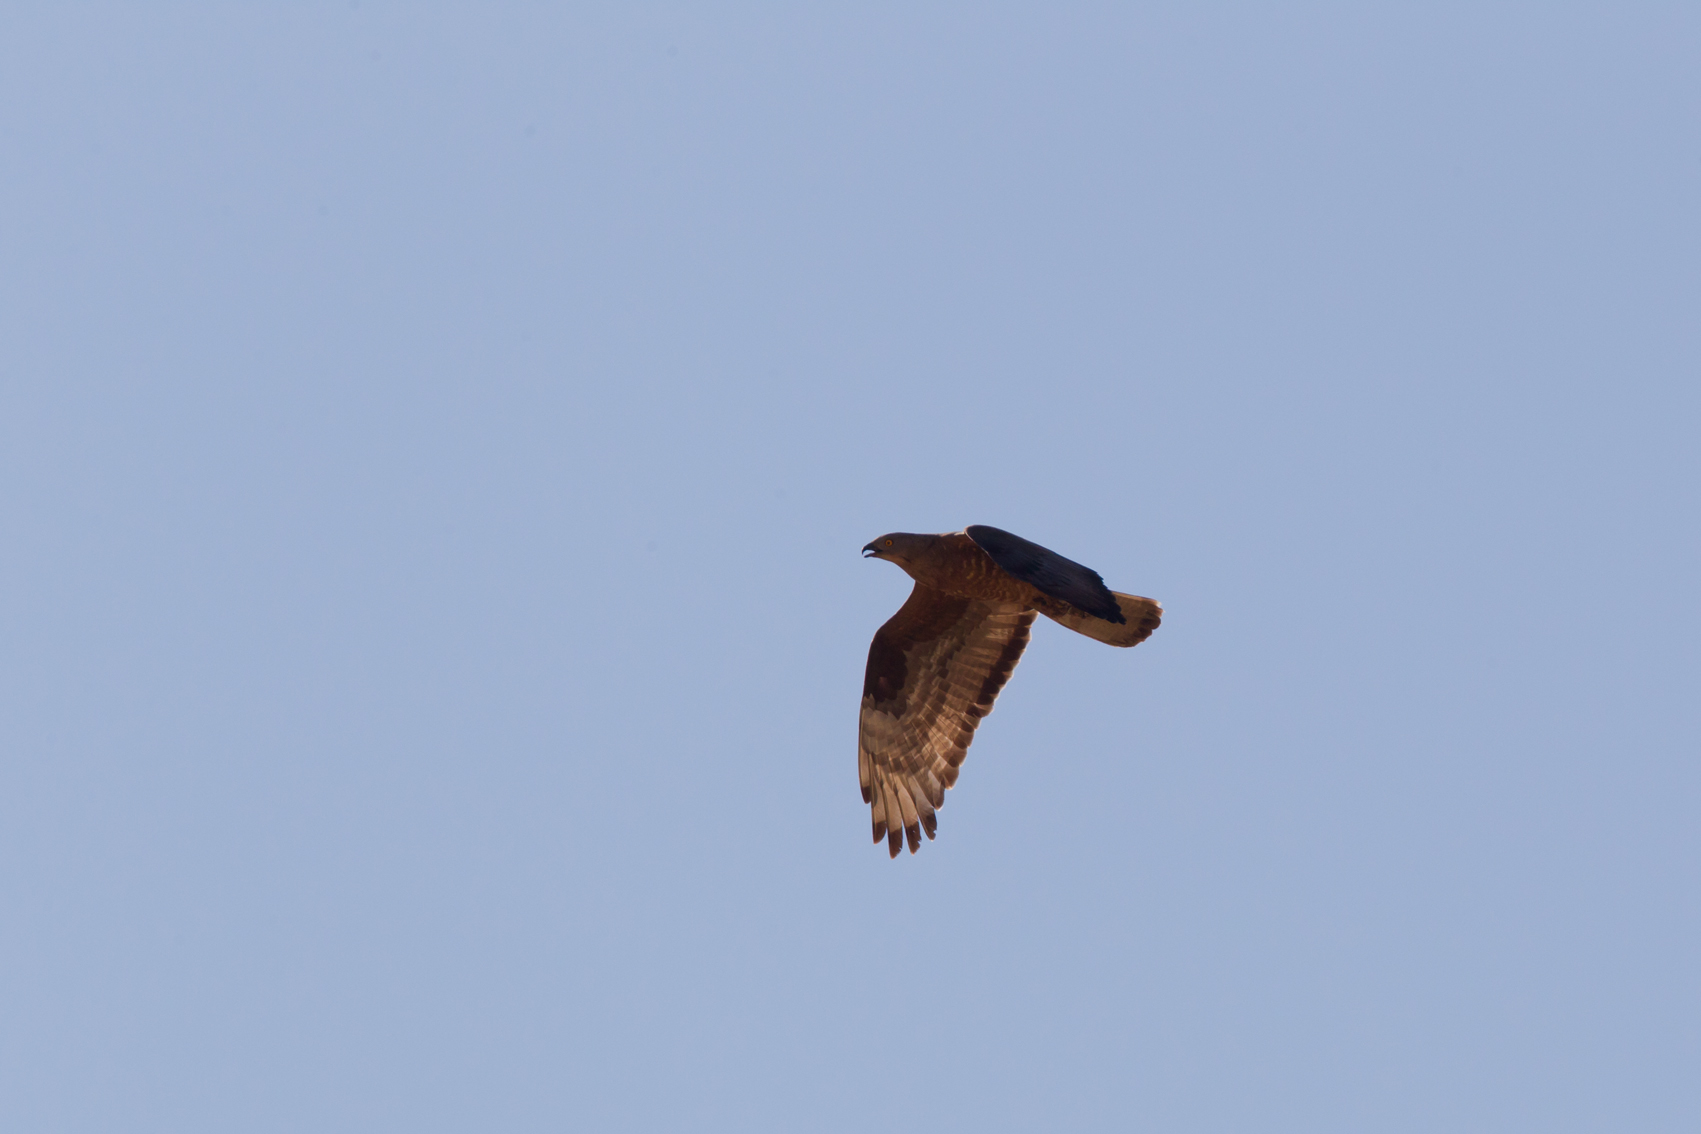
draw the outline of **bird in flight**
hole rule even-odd
[[[1158,627],[1163,609],[1152,599],[1109,591],[1098,573],[1045,548],[997,528],[973,524],[961,532],[939,535],[891,533],[863,546],[864,556],[894,562],[915,580],[914,590],[899,611],[876,632],[869,652],[860,714],[859,771],[863,800],[871,806],[874,843],[887,840],[890,856],[896,858],[906,839],[912,855],[919,849],[921,832],[934,839],[944,791],[954,784],[980,718],[988,714],[1025,648],[1036,614],[1042,613],[1070,629],[1112,646],[1131,647],[1145,640]]]

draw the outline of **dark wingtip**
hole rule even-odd
[[[905,833],[911,855],[918,851],[920,843],[920,831],[918,826],[906,826]]]
[[[862,801],[866,804],[871,804],[872,798],[871,789],[867,786],[861,786]]]
[[[892,828],[887,831],[887,838],[890,857],[896,859],[902,847],[902,834],[900,829]]]
[[[927,837],[930,841],[936,837],[937,821],[935,814],[929,813],[921,818],[922,827]]]
[[[885,823],[877,822],[873,824],[873,843],[879,844],[886,835]]]

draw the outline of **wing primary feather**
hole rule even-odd
[[[875,782],[872,791],[868,788],[863,789],[865,796],[872,795],[871,813],[874,843],[879,844],[886,835],[886,816],[884,795],[879,791],[879,783]]]
[[[900,851],[903,839],[901,821],[901,812],[890,776],[882,777],[882,794],[885,800],[887,820],[887,837],[889,857],[896,858]]]
[[[915,776],[915,781],[921,789],[921,797],[927,801],[928,806],[927,810],[933,810],[943,805],[943,794],[944,788],[931,768],[922,768]],[[919,798],[917,811],[921,810]]]
[[[920,845],[919,822],[916,808],[911,796],[908,783],[900,777],[897,782],[898,799],[903,819],[904,831],[911,854],[916,853]]]

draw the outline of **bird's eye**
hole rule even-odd
[[[890,547],[894,544],[892,539],[886,539],[884,542],[885,546]]]

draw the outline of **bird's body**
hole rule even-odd
[[[871,805],[874,842],[885,839],[894,858],[906,839],[913,854],[923,831],[933,839],[944,790],[954,783],[979,719],[987,714],[1027,644],[1031,623],[1039,612],[1078,632],[1115,646],[1134,646],[1158,627],[1162,609],[1152,599],[1110,592],[1096,572],[1000,529],[978,525],[945,536],[892,533],[864,546],[864,554],[895,562],[917,582],[904,606],[876,634],[869,651],[859,733],[859,772],[864,800]]]
[[[1036,587],[1013,576],[1003,569],[964,532],[917,538],[909,558],[895,561],[918,583],[948,596],[1033,607],[1041,595]]]

